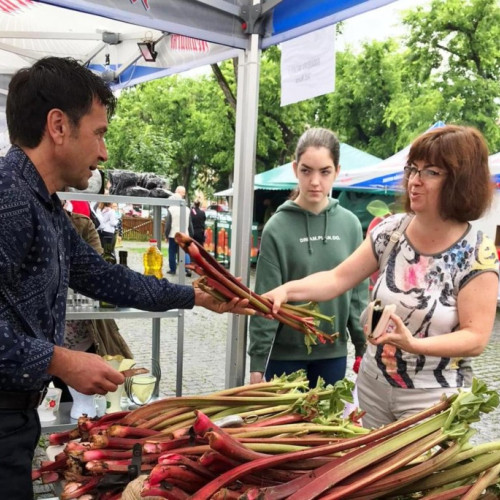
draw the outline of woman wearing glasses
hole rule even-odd
[[[490,206],[493,188],[488,167],[488,149],[482,135],[474,128],[450,125],[429,131],[417,139],[410,148],[407,165],[404,169],[404,200],[406,213],[390,216],[373,229],[359,248],[345,261],[331,270],[314,274],[300,280],[289,282],[265,294],[273,300],[276,310],[282,302],[310,300],[319,301],[330,300],[355,286],[375,271],[380,273],[372,293],[372,300],[380,300],[383,305],[395,305],[395,312],[391,314],[389,323],[380,336],[369,340],[369,346],[363,358],[357,381],[360,408],[366,412],[363,422],[365,427],[374,428],[408,416],[437,402],[443,393],[448,395],[469,384],[471,379],[470,358],[481,354],[488,342],[495,319],[498,282],[498,263],[494,244],[483,233],[472,228],[469,221],[478,219]],[[387,257],[383,254],[389,245],[393,245]],[[382,259],[387,264],[379,266]],[[389,244],[392,235],[395,241]]]

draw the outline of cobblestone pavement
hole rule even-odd
[[[225,384],[226,339],[229,315],[218,315],[202,308],[185,311],[182,395],[205,394],[223,389]],[[160,360],[162,372],[162,378],[160,386],[160,394],[166,396],[175,396],[176,384],[177,331],[177,319],[168,318],[161,320]],[[129,345],[139,366],[149,366],[152,351],[151,342],[151,321],[147,319],[122,319],[117,321],[120,331]],[[485,352],[473,362],[475,376],[485,381],[490,389],[500,390],[500,312],[498,312],[491,340]],[[500,440],[500,408],[490,414],[482,417],[478,434],[473,438],[473,442],[484,442]],[[129,250],[128,263],[132,269],[142,271],[142,256],[141,249],[147,248],[145,243],[125,242],[123,249]],[[38,499],[51,496],[49,486],[37,486]],[[352,348],[349,352],[348,370],[347,377],[353,379],[354,375],[351,369],[354,353]],[[254,271],[251,270],[250,285],[254,284]],[[247,359],[245,380],[248,380],[248,361]],[[186,283],[191,283],[196,277],[186,278]],[[164,272],[168,266],[164,261]]]

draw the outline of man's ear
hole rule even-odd
[[[52,139],[54,143],[59,145],[63,143],[65,136],[67,136],[69,132],[69,125],[67,116],[64,112],[57,108],[55,108],[50,110],[47,116],[46,127],[46,132]]]

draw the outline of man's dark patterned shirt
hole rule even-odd
[[[47,370],[53,354],[54,345],[62,345],[64,330],[67,290],[68,286],[90,297],[126,307],[133,307],[150,311],[162,311],[170,309],[186,309],[194,307],[194,292],[192,287],[173,284],[164,279],[141,275],[122,266],[108,264],[78,235],[64,211],[57,195],[50,195],[36,168],[21,149],[13,146],[4,158],[0,158],[0,390],[36,390],[50,379]]]

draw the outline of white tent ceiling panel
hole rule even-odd
[[[244,0],[215,0],[208,2],[193,0],[133,0],[129,1],[117,0],[41,0],[45,3],[73,10],[92,14],[152,28],[164,32],[181,34],[219,44],[244,49],[248,44],[248,39],[241,27],[241,21],[238,16],[241,7],[248,3]]]
[[[70,56],[88,65],[93,70],[100,74],[105,73],[105,77],[112,82],[112,88],[120,88],[136,84],[238,56],[241,50],[183,36],[176,34],[165,35],[160,31],[139,25],[127,23],[82,12],[76,12],[33,1],[28,9],[19,7],[15,12],[0,11],[0,74],[11,75],[22,67],[28,66],[42,57],[52,55],[64,57]],[[136,43],[146,41],[156,42],[155,49],[158,54],[155,62],[145,62]],[[114,44],[114,34],[119,42]]]

